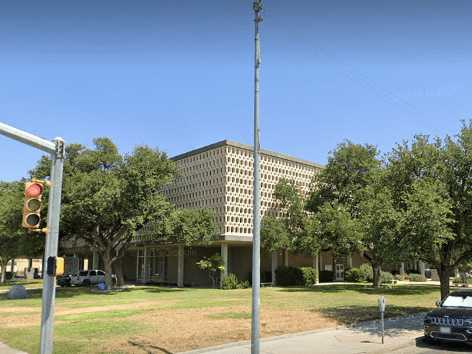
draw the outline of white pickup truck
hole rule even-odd
[[[71,275],[71,282],[70,280],[71,285],[82,286],[86,286],[95,285],[99,283],[105,282],[105,272],[100,270],[88,270],[84,271],[80,271],[79,274]]]

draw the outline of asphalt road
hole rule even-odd
[[[416,339],[416,343],[406,348],[400,349],[389,353],[392,354],[453,354],[472,353],[472,346],[468,346],[466,345],[453,343],[429,344],[424,342],[423,337],[421,337]]]

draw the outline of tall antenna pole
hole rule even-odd
[[[253,4],[253,8],[255,15],[255,66],[254,89],[254,156],[253,160],[254,164],[253,209],[253,243],[252,276],[252,321],[251,344],[251,354],[259,354],[260,350],[260,233],[261,215],[260,208],[261,190],[260,155],[260,144],[259,135],[260,131],[259,124],[259,104],[260,82],[260,71],[261,59],[259,26],[262,21],[261,10],[262,12],[262,4],[261,0],[255,0]]]

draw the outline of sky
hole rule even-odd
[[[3,1],[0,7],[0,121],[49,139],[60,135],[68,142],[92,146],[93,137],[110,136],[122,152],[130,152],[137,145],[145,144],[166,151],[170,156],[225,139],[251,144],[252,140],[254,23],[251,1],[227,0],[53,1],[19,1]],[[461,120],[472,118],[472,69],[472,48],[470,44],[472,2],[468,0],[443,1],[437,0],[360,1],[266,0],[261,28],[262,52],[261,87],[261,147],[319,163],[326,163],[329,153],[343,140],[374,144],[384,153],[390,151],[395,144],[420,133],[436,136],[455,135],[461,127]],[[10,181],[24,177],[43,153],[37,150],[0,136],[0,180]]]

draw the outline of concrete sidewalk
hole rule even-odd
[[[381,344],[377,322],[367,322],[355,327],[322,330],[265,339],[261,341],[261,353],[268,354],[351,354],[386,353],[410,346],[415,342],[415,338],[422,335],[424,313],[406,318],[389,320],[385,320],[385,345]],[[250,353],[250,342],[232,343],[226,345],[187,352],[184,354],[243,354]]]
[[[27,354],[27,353],[16,350],[11,348],[0,342],[0,354]]]

